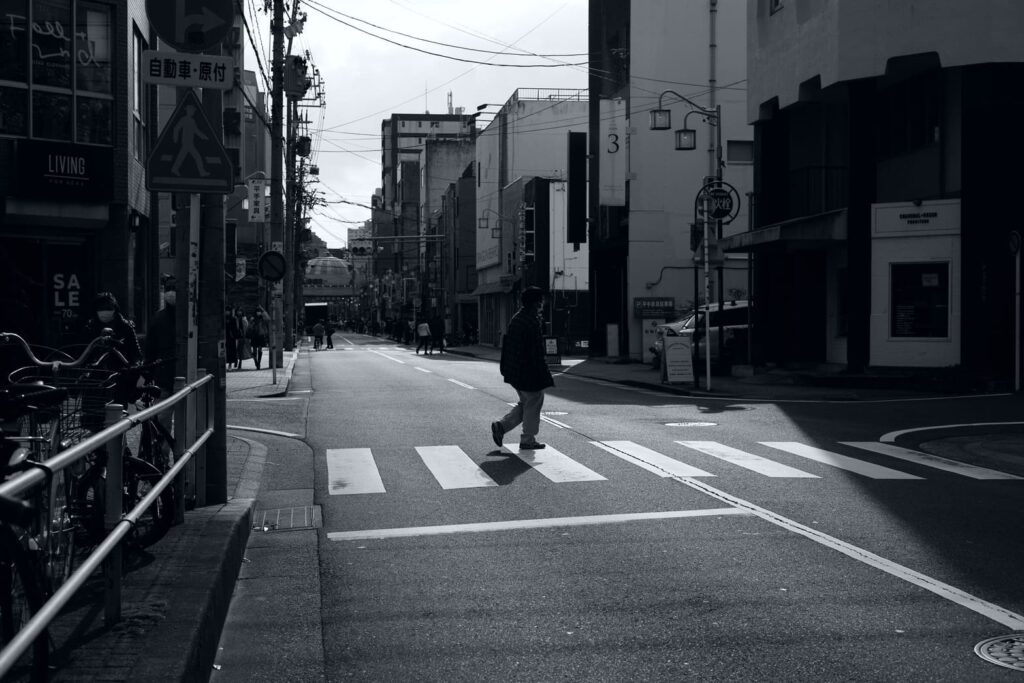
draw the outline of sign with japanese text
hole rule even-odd
[[[675,306],[675,302],[674,297],[634,297],[634,317],[641,318],[668,318],[674,316]]]
[[[268,183],[267,179],[252,178],[247,181],[248,193],[248,220],[253,223],[261,223],[266,222],[266,217],[268,206],[266,194],[266,190]]]
[[[226,90],[233,88],[235,60],[230,57],[213,55],[147,50],[143,52],[142,80],[146,83],[184,87],[196,87]]]

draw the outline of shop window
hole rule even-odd
[[[727,163],[753,164],[754,160],[754,146],[753,141],[743,140],[729,140],[727,143]]]
[[[76,46],[76,90],[110,95],[112,90],[111,20],[109,7],[90,3],[80,2],[77,9]]]
[[[0,0],[0,17],[3,29],[0,33],[0,80],[26,82],[28,77],[28,31],[27,0]]]
[[[32,0],[32,82],[36,85],[70,89],[72,85],[72,75],[73,25],[71,19],[71,0]]]
[[[28,90],[9,87],[0,87],[0,134],[22,136],[27,135],[28,109]]]
[[[72,136],[72,108],[70,95],[53,93],[35,90],[32,95],[33,122],[32,123],[33,137],[38,138],[55,140],[70,141]]]
[[[77,101],[77,142],[84,143],[108,145],[112,145],[112,100],[106,99],[78,96]]]
[[[137,160],[144,162],[146,158],[146,121],[145,116],[146,106],[146,87],[143,81],[143,53],[146,48],[146,43],[137,27],[133,32],[133,70],[134,78],[132,118],[133,123],[134,153]]]
[[[891,298],[890,313],[890,338],[947,338],[949,334],[949,262],[931,263],[890,263]]]

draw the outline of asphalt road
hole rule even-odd
[[[323,508],[323,527],[317,537],[324,677],[329,680],[419,680],[984,681],[1017,680],[1020,675],[984,662],[972,652],[976,642],[1024,627],[1024,585],[1019,580],[1024,544],[1018,519],[1024,479],[979,479],[869,450],[886,432],[926,426],[1018,419],[1022,402],[1010,397],[858,404],[770,403],[688,398],[563,376],[548,395],[540,437],[550,448],[517,456],[492,444],[488,426],[515,397],[492,362],[451,355],[415,356],[410,349],[369,337],[338,334],[335,349],[301,357],[291,397],[243,407],[251,423],[300,435],[313,450],[313,500]],[[518,431],[505,435],[508,447],[517,443]]]

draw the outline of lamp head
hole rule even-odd
[[[696,131],[693,129],[684,128],[675,130],[675,150],[692,150],[696,149]]]
[[[650,130],[666,130],[671,128],[671,111],[667,109],[654,109],[649,112],[650,118]]]

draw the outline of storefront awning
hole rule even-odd
[[[813,243],[845,241],[847,237],[847,220],[848,214],[845,208],[812,216],[793,219],[724,238],[719,243],[724,252],[744,252],[770,245],[784,246],[788,243]]]
[[[471,296],[478,296],[490,294],[507,293],[511,291],[513,284],[512,282],[492,282],[480,284],[472,293]]]

